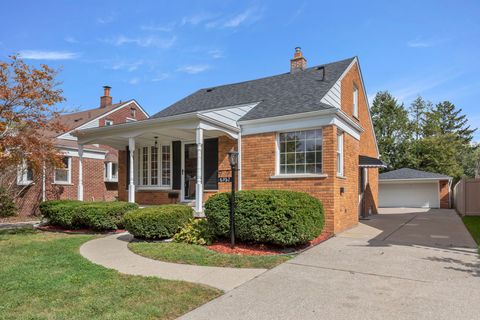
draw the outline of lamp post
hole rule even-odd
[[[235,214],[234,216],[235,210],[235,176],[236,168],[238,161],[238,152],[234,151],[232,151],[228,153],[229,161],[231,168],[232,175],[231,178],[231,186],[230,209],[230,228],[231,244],[231,248],[234,248],[235,244]]]

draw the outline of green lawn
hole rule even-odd
[[[479,250],[480,248],[480,216],[463,216],[462,219],[465,225],[476,242],[479,246]]]
[[[79,247],[94,236],[71,235],[37,232],[32,229],[22,229],[15,231],[0,231],[0,319],[173,319],[198,306],[218,296],[222,292],[218,290],[199,285],[184,282],[164,280],[158,278],[123,275],[115,271],[91,263],[79,254]]]
[[[227,254],[220,253],[210,250],[203,246],[182,243],[136,242],[131,242],[129,245],[130,250],[140,255],[150,258],[158,260],[178,263],[207,266],[231,267],[242,268],[272,268],[279,264],[288,260],[294,255],[279,255],[257,256],[250,256]]]

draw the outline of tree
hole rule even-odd
[[[58,88],[59,83],[55,79],[57,72],[46,65],[36,67],[27,65],[22,59],[14,55],[6,62],[0,62],[0,171],[5,171],[10,167],[20,165],[24,160],[35,172],[39,172],[44,164],[60,164],[60,157],[53,143],[53,136],[64,129],[57,119],[60,112],[55,105],[65,100],[62,96],[62,90]]]
[[[409,124],[408,113],[403,104],[399,104],[395,98],[387,91],[376,93],[371,109],[372,119],[381,157],[388,164],[390,168],[397,169],[403,167],[409,162],[408,157],[409,153],[408,148],[412,133]]]

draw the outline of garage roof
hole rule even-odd
[[[449,176],[437,173],[423,171],[407,168],[399,169],[383,173],[379,175],[380,180],[398,180],[415,179],[419,180],[423,179],[428,180],[443,180],[452,179]]]

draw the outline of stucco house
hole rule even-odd
[[[227,153],[233,149],[239,152],[237,188],[241,190],[274,188],[307,192],[322,201],[325,209],[327,231],[336,233],[356,225],[360,216],[376,213],[378,200],[378,168],[385,165],[380,161],[358,57],[307,68],[307,62],[300,48],[296,48],[289,72],[249,81],[200,89],[146,120],[103,127],[85,129],[75,132],[80,146],[95,143],[109,146],[119,150],[119,198],[144,205],[182,202],[191,204],[197,213],[202,213],[204,202],[210,195],[230,189],[230,184],[218,179],[230,168]]]
[[[57,149],[63,156],[65,168],[45,168],[43,173],[35,176],[26,164],[18,168],[16,186],[21,192],[18,201],[19,215],[29,215],[37,212],[39,203],[46,200],[59,199],[74,199],[81,198],[87,200],[115,200],[118,195],[118,154],[117,150],[107,145],[87,144],[79,148],[76,137],[72,135],[73,131],[89,128],[110,126],[110,125],[147,119],[149,116],[135,100],[130,100],[125,102],[113,103],[110,94],[110,87],[104,86],[104,95],[100,97],[100,106],[92,109],[62,115],[59,120],[66,131],[61,133],[52,133],[52,138]],[[82,163],[78,162],[80,157],[84,158]],[[82,191],[84,195],[78,195],[78,190]],[[83,170],[83,175],[78,174]],[[82,182],[81,176],[85,177]]]

